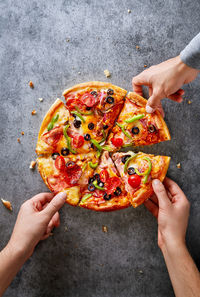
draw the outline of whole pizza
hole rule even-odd
[[[38,169],[44,182],[51,191],[55,193],[63,191],[67,193],[66,203],[98,211],[109,211],[121,209],[131,206],[136,207],[141,204],[153,194],[152,180],[156,178],[163,181],[167,172],[170,160],[169,156],[156,156],[139,152],[134,152],[137,146],[150,145],[171,139],[167,126],[160,113],[156,111],[152,114],[147,114],[145,108],[147,100],[136,94],[125,90],[109,83],[99,82],[93,82],[81,83],[63,92],[66,101],[65,105],[59,98],[52,105],[44,118],[40,129],[36,148]],[[129,152],[124,151],[127,147],[131,148]]]

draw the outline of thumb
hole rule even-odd
[[[153,113],[161,104],[160,102],[162,98],[162,95],[160,91],[153,90],[153,92],[149,99],[148,99],[146,107],[146,112],[149,113]]]
[[[65,192],[61,192],[55,196],[43,211],[43,213],[44,213],[50,217],[48,218],[52,218],[55,213],[63,206],[66,200],[67,194]]]
[[[160,180],[156,179],[152,182],[153,189],[158,199],[159,205],[159,207],[164,208],[165,208],[171,205],[171,203],[169,199],[166,191],[164,186]]]

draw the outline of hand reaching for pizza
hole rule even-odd
[[[27,256],[27,259],[31,255],[35,247],[39,241],[48,238],[53,228],[59,226],[60,220],[58,210],[64,205],[66,198],[66,193],[62,192],[55,196],[51,193],[41,193],[37,195],[23,203],[20,209],[14,229],[10,240],[8,245],[15,248],[16,247],[23,252],[23,254]]]
[[[142,96],[142,85],[148,86],[149,90],[149,97],[146,109],[147,113],[152,113],[157,109],[163,114],[164,114],[161,103],[161,99],[166,97],[172,100],[180,103],[183,99],[184,90],[180,88],[185,84],[186,84],[192,81],[198,76],[199,70],[189,67],[181,61],[180,56],[178,56],[151,67],[145,70],[137,76],[133,77],[132,82],[133,88],[135,92]]]
[[[156,194],[144,203],[148,210],[157,218],[158,222],[158,244],[161,250],[163,246],[177,246],[185,244],[185,236],[188,222],[189,212],[190,205],[186,197],[180,188],[175,182],[168,178],[165,178],[164,185],[158,180],[153,180],[153,188],[155,193]]]

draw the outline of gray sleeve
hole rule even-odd
[[[195,68],[200,70],[200,33],[198,34],[197,34],[185,48],[181,51],[180,56],[181,60],[187,65],[190,67]]]

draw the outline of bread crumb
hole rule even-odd
[[[1,200],[3,204],[8,210],[12,211],[12,206],[10,201],[4,200],[2,197]]]
[[[79,76],[81,73],[82,72],[78,72]]]
[[[106,233],[108,232],[108,230],[107,226],[102,226],[102,231]]]
[[[65,40],[68,42],[71,40],[68,38]]]
[[[69,231],[68,230],[68,227],[66,225],[64,228],[65,232]]]
[[[32,88],[33,90],[34,86],[34,85],[32,81],[29,81],[29,85],[31,89]]]
[[[37,113],[35,109],[33,109],[31,113],[33,115],[35,115]]]
[[[141,270],[138,271],[140,272],[138,273],[143,274],[143,271]]]
[[[21,135],[24,135],[24,132],[22,130]]]
[[[32,169],[34,169],[36,165],[36,161],[31,161],[29,168]]]
[[[140,48],[137,44],[136,47],[137,50],[140,49]]]
[[[193,102],[190,100],[188,100],[188,104],[191,104]]]
[[[145,64],[144,67],[145,68],[148,66]]]
[[[176,165],[179,170],[181,168],[181,164],[179,163]]]
[[[128,13],[131,13],[131,11],[132,10],[128,9]]]
[[[110,71],[106,69],[105,71],[104,69],[104,73],[107,78],[111,76],[110,72],[108,72]]]
[[[43,102],[43,98],[39,98],[37,99],[41,102]]]
[[[17,142],[20,143],[21,143],[20,138],[17,138]]]

